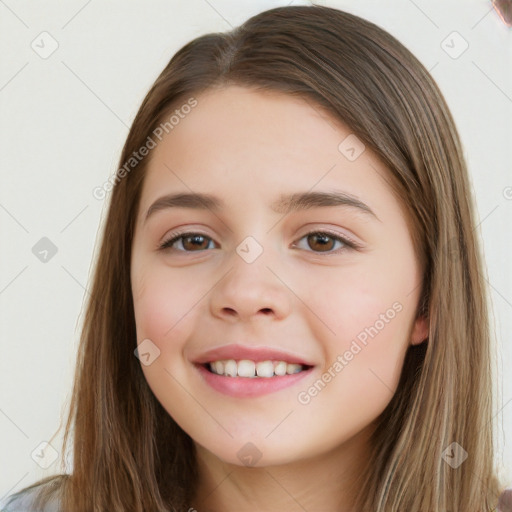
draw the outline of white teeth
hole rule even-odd
[[[224,365],[223,361],[216,361],[212,364],[214,364],[214,371],[218,374],[223,374],[224,372]]]
[[[302,365],[298,364],[288,364],[287,367],[287,374],[292,374],[300,372],[302,368]]]
[[[260,362],[256,364],[256,373],[258,377],[264,377],[268,378],[274,376],[274,366],[272,362],[273,361],[263,361],[265,362]]]
[[[276,376],[281,376],[286,375],[287,367],[287,363],[283,361],[279,361],[276,365],[274,369],[274,372]]]
[[[240,360],[237,365],[238,369],[238,376],[243,377],[255,377],[255,365],[254,361],[246,360]]]
[[[287,374],[294,374],[303,370],[302,364],[288,363],[284,361],[278,361],[274,362],[269,360],[256,363],[250,360],[244,360],[236,361],[231,359],[229,360],[220,360],[209,363],[209,367],[212,372],[221,375],[232,377],[243,377],[252,378],[256,377],[265,378],[270,378],[274,376],[283,376]]]
[[[238,370],[237,366],[236,361],[232,360],[228,360],[225,362],[224,369],[224,374],[231,377],[236,377],[238,374]]]

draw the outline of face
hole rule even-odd
[[[348,128],[311,103],[276,92],[258,92],[233,85],[197,96],[198,105],[153,148],[142,192],[132,250],[131,278],[138,342],[150,353],[140,367],[158,401],[201,449],[229,464],[260,466],[282,464],[331,452],[367,430],[388,404],[396,390],[406,350],[413,343],[420,343],[427,336],[425,320],[415,319],[422,279],[404,212],[388,186],[389,172],[368,147],[363,148]],[[272,377],[215,375],[198,362],[232,359],[250,361],[239,365],[223,364],[223,370],[229,372],[255,369],[258,373],[286,368],[289,373]],[[147,210],[162,196],[177,194],[209,194],[217,202],[183,202]],[[286,210],[282,198],[303,193],[317,194]],[[296,361],[308,364],[302,367],[283,365]],[[219,348],[228,352],[210,353]]]

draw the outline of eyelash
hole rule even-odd
[[[342,236],[337,233],[326,230],[314,230],[303,235],[299,240],[312,235],[328,235],[328,237],[340,242],[346,246],[333,251],[324,252],[320,251],[307,251],[315,254],[324,255],[334,255],[339,254],[348,250],[357,250],[360,246],[352,240],[347,237]],[[165,241],[159,246],[159,250],[171,250],[174,243],[183,238],[199,235],[200,236],[213,241],[213,239],[199,232],[186,232],[182,233],[171,233],[170,238]],[[179,252],[189,253],[205,251],[207,249],[201,249],[203,250],[193,251],[179,250]]]

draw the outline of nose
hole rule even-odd
[[[210,296],[210,309],[213,316],[232,322],[247,321],[254,317],[269,317],[279,320],[289,315],[291,307],[292,293],[286,284],[286,279],[280,275],[280,271],[273,268],[263,254],[255,261],[248,263],[235,252],[230,260],[229,269],[224,276],[214,287]]]

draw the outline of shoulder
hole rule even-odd
[[[508,488],[506,488],[499,498],[497,512],[512,512],[512,487]]]
[[[44,508],[35,508],[35,500],[41,491],[43,486],[35,486],[11,495],[6,498],[0,504],[0,512],[60,512],[59,502],[57,497],[53,497]]]

